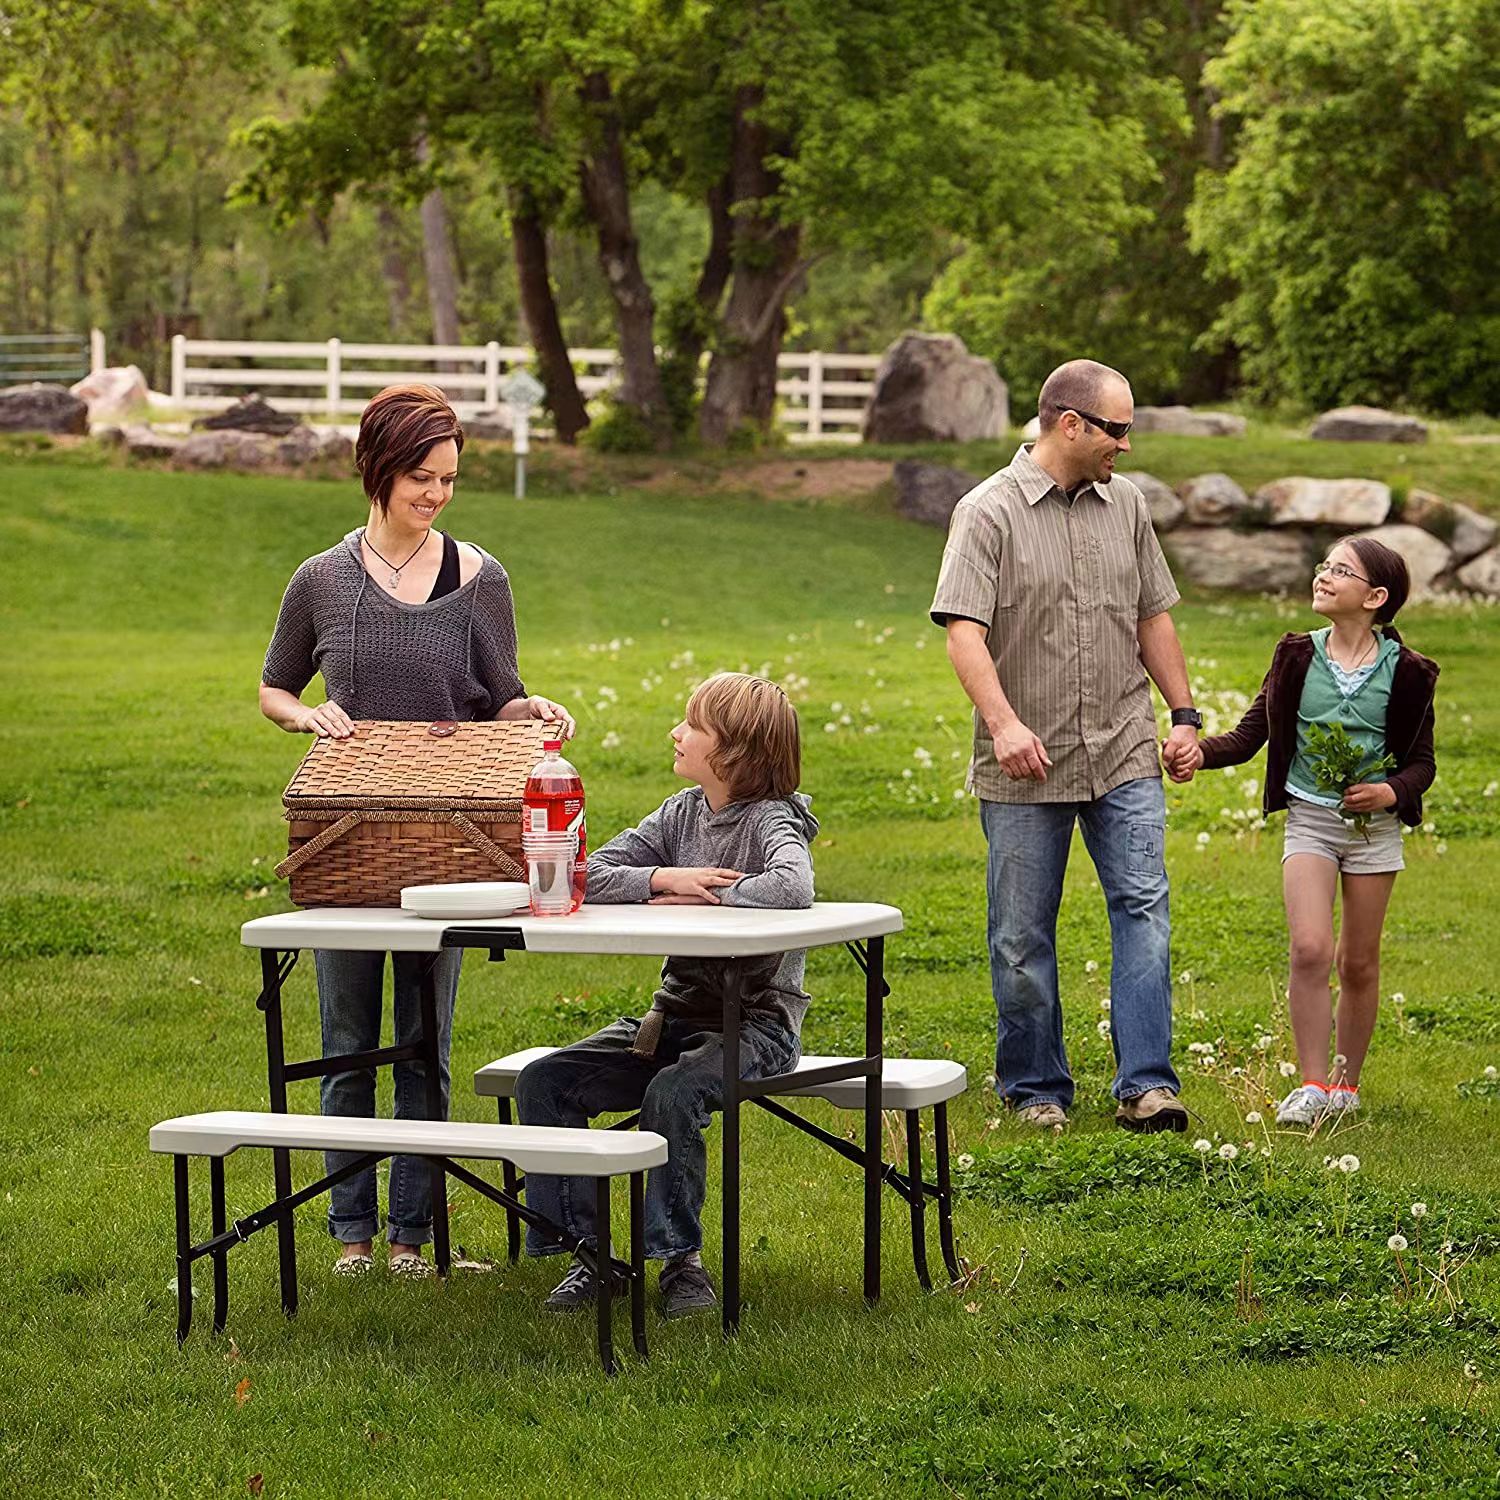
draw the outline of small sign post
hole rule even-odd
[[[526,456],[529,451],[529,424],[531,413],[539,404],[545,394],[544,386],[525,369],[517,369],[508,375],[500,386],[500,395],[510,411],[513,428],[513,450],[515,457],[515,498],[525,498],[525,472]]]

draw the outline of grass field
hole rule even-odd
[[[258,718],[254,688],[281,589],[296,563],[362,519],[350,485],[178,475],[13,452],[6,468],[0,764],[0,1257],[0,1493],[173,1494],[1500,1496],[1500,1081],[1493,908],[1500,898],[1493,814],[1500,727],[1493,668],[1500,614],[1470,605],[1412,610],[1405,634],[1443,664],[1430,827],[1411,837],[1386,936],[1383,1004],[1358,1127],[1310,1141],[1255,1126],[1287,1058],[1278,825],[1257,829],[1259,765],[1169,791],[1179,1063],[1195,1122],[1187,1138],[1128,1139],[1111,1127],[1103,897],[1076,848],[1059,936],[1068,1041],[1080,1088],[1071,1135],[1038,1142],[1002,1118],[989,1089],[994,1023],[983,951],[982,844],[974,805],[960,794],[968,737],[965,705],[926,613],[942,537],[867,510],[621,492],[517,502],[469,487],[450,524],[503,559],[516,587],[526,683],[574,706],[596,840],[649,809],[673,788],[666,735],[692,682],[720,666],[766,670],[791,685],[802,708],[806,785],[825,826],[815,850],[821,896],[899,903],[908,929],[890,944],[889,1050],[963,1060],[972,1086],[953,1117],[967,1286],[925,1297],[911,1277],[904,1211],[886,1201],[885,1299],[868,1313],[858,1297],[858,1182],[830,1156],[756,1111],[746,1123],[746,1310],[741,1337],[726,1347],[713,1324],[652,1324],[652,1361],[604,1382],[584,1324],[539,1315],[556,1261],[438,1285],[334,1282],[320,1204],[298,1218],[303,1312],[292,1325],[279,1312],[273,1235],[259,1235],[232,1256],[230,1338],[207,1337],[202,1266],[199,1327],[184,1351],[173,1346],[170,1169],[145,1149],[148,1125],[172,1113],[267,1104],[255,961],[237,942],[238,923],[287,904],[270,868],[285,849],[277,795],[305,745]],[[564,1041],[647,1002],[656,967],[646,961],[521,959],[489,966],[470,955],[454,1030],[455,1116],[492,1118],[463,1083],[471,1068],[521,1044]],[[1177,613],[1201,698],[1221,723],[1258,682],[1276,635],[1310,617],[1278,601],[1192,598]],[[837,954],[811,957],[808,1048],[836,1052],[859,1034],[857,972]],[[462,1189],[453,1194],[454,1239],[474,1254],[503,1253],[500,1213]],[[270,1196],[269,1164],[247,1155],[229,1164],[230,1213],[250,1212]],[[1476,447],[1429,457],[1465,473],[1463,498],[1486,502],[1500,460]],[[304,967],[287,1004],[292,1051],[316,1049],[316,1002]],[[1172,477],[1224,463],[1154,439],[1140,465]],[[1325,1172],[1329,1152],[1359,1156],[1357,1174]],[[717,1201],[709,1201],[706,1258],[717,1264]],[[1267,450],[1274,473],[1309,470]]]

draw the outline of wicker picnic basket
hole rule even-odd
[[[357,721],[350,739],[319,738],[301,762],[282,796],[289,829],[289,855],[275,870],[291,882],[291,899],[299,906],[399,906],[402,887],[417,884],[525,879],[520,847],[521,800],[527,776],[541,756],[544,731],[539,721],[436,722]]]

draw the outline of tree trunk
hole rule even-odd
[[[590,421],[578,385],[561,328],[549,272],[545,229],[530,190],[517,187],[510,191],[510,212],[513,246],[522,310],[530,341],[537,355],[538,370],[559,441],[571,444]]]
[[[618,114],[608,78],[599,72],[588,76],[580,87],[580,98],[592,118],[593,146],[579,164],[583,202],[596,231],[599,264],[614,304],[621,365],[621,379],[616,399],[621,404],[635,409],[662,444],[670,440],[669,422],[655,349],[653,295],[642,269],[631,216],[630,187]]]
[[[787,142],[773,140],[764,126],[750,117],[762,99],[759,86],[743,86],[737,91],[731,151],[730,198],[734,209],[732,286],[711,363],[700,418],[700,436],[705,443],[720,447],[743,427],[769,431],[774,409],[777,362],[785,329],[784,303],[806,268],[798,262],[801,225],[782,225],[755,205],[767,202],[779,189],[779,177],[767,164],[770,153],[786,151]]]
[[[400,218],[390,203],[381,201],[378,205],[376,213],[380,242],[381,273],[387,290],[389,331],[393,339],[400,338],[406,326],[406,317],[412,294],[410,275],[403,250]]]
[[[457,307],[458,281],[449,217],[442,189],[434,188],[423,197],[420,208],[423,237],[423,248],[434,344],[456,344],[460,341]]]

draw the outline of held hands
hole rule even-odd
[[[533,695],[524,700],[526,708],[525,717],[556,723],[561,737],[565,742],[575,736],[576,726],[573,716],[561,705],[540,695]]]
[[[1388,783],[1359,783],[1351,786],[1345,791],[1342,802],[1343,810],[1353,814],[1366,814],[1389,809],[1395,806],[1397,799],[1395,789]]]
[[[1170,778],[1176,783],[1191,781],[1196,771],[1203,766],[1205,757],[1197,736],[1197,731],[1191,725],[1180,725],[1173,728],[1161,747],[1163,765]]]
[[[1034,780],[1045,783],[1047,770],[1052,763],[1041,740],[1018,719],[1014,719],[997,733],[992,730],[995,755],[1003,771],[1013,780]]]
[[[730,885],[742,877],[742,872],[714,867],[658,867],[652,874],[650,883],[652,894],[649,904],[687,904],[692,905],[721,904],[717,890]]]
[[[348,738],[353,734],[353,724],[349,717],[339,705],[330,700],[316,707],[305,709],[296,716],[293,726],[296,732],[313,734],[319,737]]]

